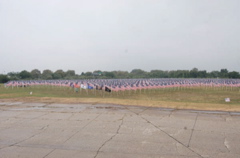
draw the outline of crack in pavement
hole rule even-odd
[[[0,149],[9,148],[7,147],[18,146],[16,145],[21,146],[17,144],[19,144],[32,138],[44,132],[49,126],[50,125],[47,125],[38,130],[42,130],[41,131],[27,138],[15,143],[9,145],[5,147],[1,148]]]
[[[101,112],[100,114],[95,117],[95,118],[88,122],[88,123],[75,133],[66,140],[62,143],[64,143],[71,139],[71,138],[81,131],[85,128],[91,123],[95,120],[101,115],[103,114]]]
[[[172,139],[183,146],[187,149],[199,156],[199,157],[204,158],[204,157],[189,147],[185,145],[183,145],[185,144],[181,142],[172,136],[168,133],[163,130],[156,125],[151,122],[142,116],[132,111],[127,108],[125,108],[135,114],[144,120],[148,123],[150,124],[159,130],[163,133],[165,134]]]
[[[75,115],[76,114],[72,112],[70,117],[66,119],[69,120],[71,120],[69,119]]]
[[[49,125],[46,125],[39,129],[41,131],[27,138],[13,144],[11,144],[7,146],[0,148],[0,150],[5,148],[13,146],[17,146],[17,144],[21,143],[28,140],[29,139],[30,139],[44,132],[44,130],[46,130],[49,126],[51,124],[47,124]],[[47,114],[43,114],[43,115],[33,118],[30,119],[30,121],[38,118]],[[8,129],[13,128],[11,127],[7,128],[5,129]],[[23,120],[22,122],[24,122]]]
[[[171,111],[168,116],[168,117],[172,117],[170,116],[172,115],[174,111],[177,111],[175,110],[171,110]]]
[[[197,113],[197,115],[195,119],[195,120],[191,133],[188,143],[187,147],[189,147],[192,137],[195,127],[199,113]]]
[[[50,125],[51,124],[46,125],[39,129],[41,131],[27,138],[15,143],[8,145],[4,147],[0,148],[0,150],[6,148],[13,146],[22,146],[20,145],[19,144],[32,138],[44,132]],[[67,142],[66,141],[70,139],[79,132],[86,127],[93,121],[99,117],[102,113],[100,114],[94,118],[94,119],[89,122],[82,128],[70,137],[63,143]],[[55,150],[54,148],[54,150],[47,154],[45,157]],[[54,121],[57,122],[57,121],[58,120]],[[46,115],[45,113],[44,115]]]
[[[45,114],[32,118],[31,119],[31,120],[39,118],[48,114],[50,113],[45,113]]]
[[[97,157],[100,151],[103,147],[105,145],[109,142],[118,134],[119,134],[119,131],[121,127],[123,124],[123,120],[125,116],[125,113],[121,119],[120,118],[121,122],[121,123],[118,128],[116,133],[110,138],[103,143],[99,148],[95,156],[93,157],[96,158]]]
[[[48,125],[44,126],[38,130],[44,130],[48,128],[49,127],[49,123]]]
[[[13,146],[18,146],[16,145],[20,146],[22,145],[17,145],[32,138],[44,132],[50,125],[51,124],[48,124],[39,129],[40,132],[37,133],[32,135],[32,136],[29,137],[20,141],[9,145],[5,147],[1,148],[0,149],[2,149]]]
[[[148,107],[146,108],[140,112],[138,114],[142,113],[149,109],[150,108],[152,107]]]
[[[192,152],[199,156],[203,158],[203,156],[193,150],[189,147],[185,145],[181,142],[172,136],[168,133],[163,130],[149,121],[141,116],[140,117],[155,127],[165,134],[169,137],[176,141],[177,142],[185,147]]]
[[[57,149],[54,149],[52,150],[43,157],[44,158],[45,158],[49,155],[54,151]]]

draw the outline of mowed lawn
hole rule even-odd
[[[96,90],[89,90],[81,89],[78,93],[74,92],[73,88],[65,87],[44,86],[24,87],[13,87],[6,88],[1,84],[0,91],[0,101],[7,101],[11,100],[15,101],[32,102],[40,102],[73,103],[91,103],[88,105],[99,103],[119,104],[124,105],[148,106],[151,107],[164,107],[180,109],[187,109],[210,110],[235,111],[240,111],[240,88],[228,87],[188,87],[153,89],[132,90],[113,92],[110,93],[108,92]],[[225,102],[225,98],[230,98],[230,102]]]

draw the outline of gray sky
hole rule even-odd
[[[195,67],[201,70],[211,71],[226,68],[230,71],[240,71],[240,0],[0,0],[0,74],[4,72],[19,72],[23,70],[31,71],[36,68],[42,71],[48,69],[54,71],[61,69],[65,71],[70,70],[74,70],[79,74],[82,72],[98,70],[107,71],[119,70],[130,71],[137,68],[147,71],[158,69],[163,70],[189,70]]]

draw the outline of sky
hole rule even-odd
[[[121,70],[130,72],[134,69],[141,69],[146,71],[157,70],[190,70],[194,68],[201,70],[207,70],[208,72],[225,68],[231,71],[240,71],[240,0],[0,0],[0,74],[11,72],[20,72],[24,70],[30,71],[34,69],[42,70],[49,69],[55,71],[60,69],[65,71],[74,69],[77,74],[84,72],[97,70],[108,71]]]

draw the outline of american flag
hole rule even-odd
[[[13,86],[13,87],[26,85],[31,86],[41,85],[50,86],[57,86],[72,87],[74,84],[83,85],[87,87],[91,87],[95,90],[98,86],[103,88],[107,87],[113,91],[137,90],[142,89],[157,89],[162,88],[183,87],[196,87],[196,86],[215,87],[225,86],[232,87],[240,87],[240,79],[187,79],[165,78],[157,78],[159,79],[153,78],[155,79],[93,79],[71,80],[26,80],[10,81],[6,83],[5,84],[6,87]]]

